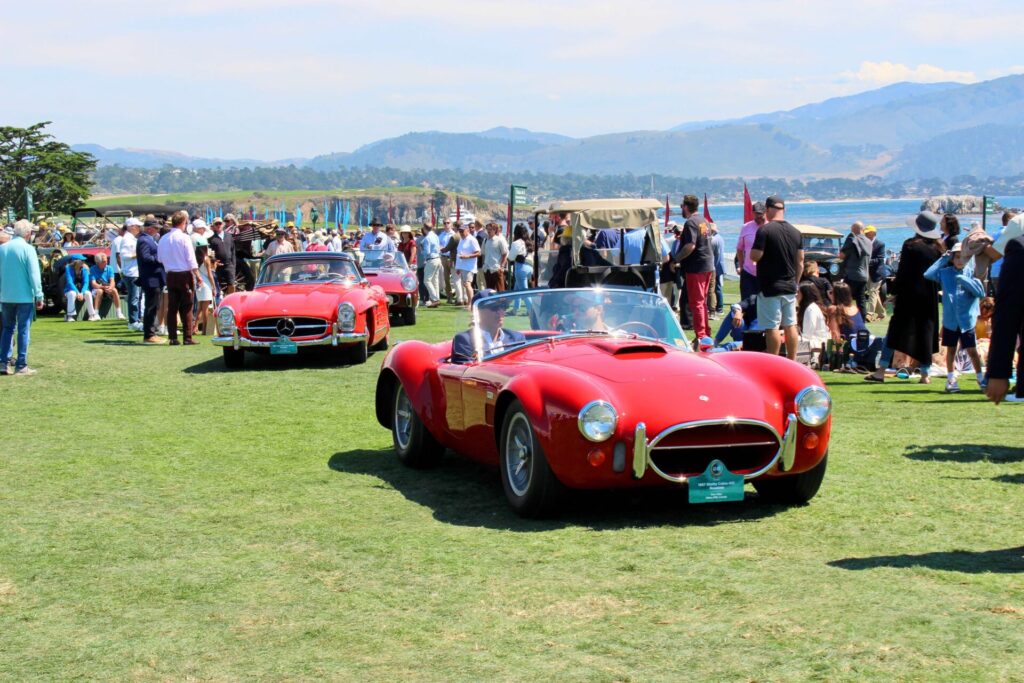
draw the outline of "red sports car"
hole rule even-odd
[[[390,350],[384,361],[375,393],[378,423],[391,430],[398,459],[413,468],[436,465],[447,447],[485,463],[498,464],[506,497],[514,510],[524,516],[542,516],[553,511],[564,487],[586,489],[688,484],[691,502],[743,500],[743,483],[749,480],[763,498],[791,503],[805,503],[817,493],[826,468],[831,423],[831,398],[815,372],[784,358],[749,352],[699,353],[691,351],[673,313],[661,296],[637,290],[596,288],[544,290],[499,294],[474,302],[469,330],[442,344],[407,341]]]
[[[369,284],[352,255],[342,253],[305,252],[276,255],[263,262],[253,292],[237,292],[226,297],[216,310],[218,336],[213,338],[213,344],[223,347],[225,365],[234,369],[243,367],[245,351],[289,355],[311,347],[328,347],[344,350],[352,363],[364,363],[369,349],[384,349],[388,346],[389,325],[387,297],[381,288]]]
[[[365,275],[373,284],[382,287],[388,298],[390,315],[400,318],[404,325],[415,325],[418,302],[418,282],[415,272],[411,269],[401,252],[371,251],[364,252],[361,267]]]

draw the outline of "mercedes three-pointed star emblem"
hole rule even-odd
[[[276,325],[277,332],[282,336],[289,337],[295,333],[295,322],[290,318],[281,318]]]

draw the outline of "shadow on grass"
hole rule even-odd
[[[968,573],[1024,573],[1024,545],[1020,547],[985,551],[967,551],[959,550],[927,553],[915,555],[908,554],[845,559],[828,562],[830,566],[851,570],[862,570],[878,568],[913,568],[917,567]]]
[[[146,346],[143,342],[141,338],[136,337],[135,339],[123,339],[119,340],[111,339],[94,339],[84,340],[84,343],[89,344],[98,344],[116,346]]]
[[[188,367],[182,371],[188,374],[199,374],[222,373],[253,371],[282,371],[299,369],[322,368],[340,368],[349,365],[346,358],[339,352],[333,352],[316,350],[303,352],[297,355],[289,355],[273,356],[268,353],[245,353],[243,370],[232,370],[227,368],[224,363],[223,358],[219,356]]]
[[[753,522],[772,516],[786,509],[782,506],[759,503],[756,494],[749,494],[746,502],[720,505],[689,505],[685,488],[678,487],[616,491],[569,491],[559,516],[546,520],[528,520],[516,516],[507,505],[497,469],[482,465],[448,452],[441,466],[431,470],[414,470],[401,465],[391,449],[375,450],[358,449],[334,454],[327,463],[329,468],[339,472],[371,475],[379,478],[410,501],[430,508],[438,521],[457,525],[516,531],[531,532],[579,526],[602,530],[673,525],[700,526]]]
[[[1020,462],[1024,460],[1024,447],[1019,447],[977,444],[937,444],[926,446],[909,446],[905,457],[919,461],[968,462],[977,462],[986,461],[1000,463]]]

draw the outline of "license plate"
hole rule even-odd
[[[293,341],[283,336],[270,345],[270,351],[271,355],[292,355],[297,354],[298,350],[297,344]]]
[[[711,462],[703,474],[690,478],[688,482],[688,494],[690,503],[706,503],[735,502],[744,500],[744,479],[742,475],[731,473],[719,459]]]

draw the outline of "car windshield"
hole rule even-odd
[[[398,272],[403,273],[410,270],[404,256],[401,252],[388,252],[376,250],[364,252],[361,266],[364,271],[381,272]]]
[[[803,251],[808,252],[824,253],[838,255],[840,248],[840,238],[831,236],[817,236],[805,235],[803,238]]]
[[[542,289],[498,294],[477,301],[473,306],[471,324],[466,316],[461,316],[463,323],[459,330],[471,329],[480,332],[473,335],[478,358],[487,359],[526,345],[547,340],[580,336],[601,336],[626,339],[635,338],[652,339],[690,351],[686,337],[667,302],[660,295],[636,289],[602,288],[582,288],[578,289]]]
[[[261,270],[256,286],[294,283],[327,282],[353,283],[360,281],[361,275],[353,260],[339,258],[303,258],[267,261]]]

